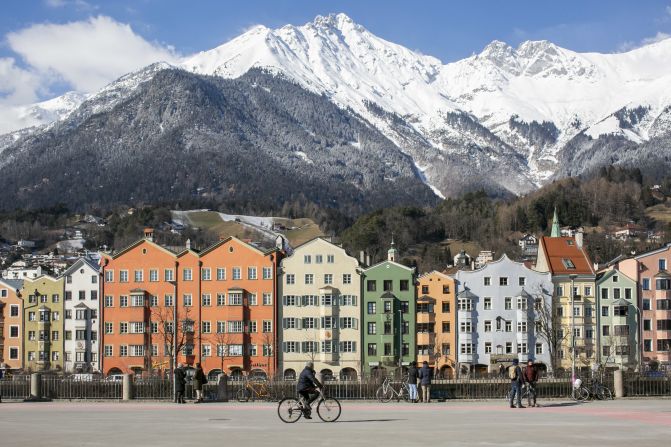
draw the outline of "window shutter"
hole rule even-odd
[[[302,327],[302,320],[300,318],[296,318],[294,319],[295,323],[296,329],[301,329]]]
[[[320,318],[321,322],[321,326],[322,328],[325,327],[325,317],[322,317]]]
[[[306,305],[307,298],[304,294],[302,297],[301,295],[301,305],[304,306]]]
[[[283,352],[285,352],[286,354],[287,350],[287,342],[283,342],[282,345]]]
[[[353,295],[352,298],[352,304],[353,306],[357,306],[357,297]]]
[[[320,329],[320,319],[318,318],[314,318],[314,328],[316,329]]]
[[[358,319],[356,318],[352,318],[352,325],[353,329],[358,330]]]
[[[340,317],[342,318],[339,318],[340,327],[342,328],[345,327],[344,322],[344,317]]]
[[[283,318],[282,323],[282,325],[283,329],[287,329],[287,318]]]
[[[356,347],[356,343],[358,342],[354,341],[352,343],[352,352],[357,352]]]

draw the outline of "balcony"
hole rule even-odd
[[[423,332],[419,332],[421,333],[417,333],[417,344],[420,345],[433,345],[436,337],[435,338],[436,333]]]
[[[436,318],[435,317],[435,313],[431,313],[425,312],[427,313],[417,313],[417,315],[416,322],[421,324],[422,323],[435,323]]]
[[[654,293],[654,298],[657,299],[671,299],[671,290],[655,290]]]
[[[392,367],[398,365],[398,357],[396,356],[382,356],[381,359],[381,366],[388,367]]]

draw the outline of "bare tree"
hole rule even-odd
[[[218,327],[216,332],[212,334],[210,338],[216,345],[216,354],[220,359],[220,370],[224,373],[224,365],[226,357],[229,357],[229,347],[233,342],[233,335],[225,330],[221,331],[219,327]]]
[[[535,326],[535,330],[538,336],[547,343],[552,371],[555,371],[559,361],[559,354],[563,345],[568,338],[568,333],[567,328],[562,327],[561,317],[555,310],[552,304],[552,297],[539,289],[536,293],[532,294],[534,305],[533,312],[529,312]]]
[[[159,340],[163,345],[165,355],[163,356],[168,358],[171,379],[175,367],[174,363],[175,353],[182,352],[187,344],[193,344],[194,339],[200,331],[196,331],[194,324],[194,320],[190,317],[191,311],[191,307],[185,307],[181,310],[182,318],[179,320],[176,331],[174,320],[174,308],[165,306],[151,307],[151,322],[156,324],[156,330],[155,334]]]

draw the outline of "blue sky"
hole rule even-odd
[[[671,0],[531,1],[525,0],[433,1],[360,0],[356,1],[294,0],[254,0],[236,1],[214,0],[5,0],[3,4],[0,24],[0,107],[43,100],[68,90],[93,91],[118,76],[157,58],[170,59],[213,48],[257,24],[276,27],[289,23],[298,25],[313,20],[316,15],[343,12],[378,36],[448,62],[477,53],[492,40],[497,39],[516,45],[525,40],[548,39],[563,47],[578,51],[614,52],[632,48],[671,34]]]

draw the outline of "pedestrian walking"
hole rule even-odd
[[[200,363],[196,363],[196,368],[193,379],[193,385],[196,392],[196,398],[195,403],[203,403],[203,385],[207,383],[207,379],[202,368]]]
[[[419,371],[418,377],[419,377],[422,390],[423,402],[428,404],[430,401],[431,375],[431,370],[428,365],[428,361],[424,361],[422,367]]]
[[[411,402],[416,403],[419,401],[418,396],[417,382],[418,378],[418,370],[416,366],[417,365],[415,361],[412,361],[408,370],[408,380],[409,398]]]
[[[536,384],[538,380],[538,372],[534,366],[533,360],[529,359],[523,375],[524,381],[527,385],[528,389],[527,400],[527,406],[532,407],[537,407],[537,399]]]
[[[499,369],[499,375],[502,377],[504,377],[505,373],[505,368],[503,364],[500,364]]]
[[[521,398],[523,378],[523,374],[521,369],[519,365],[519,360],[514,358],[512,366],[509,369],[509,377],[511,381],[510,408],[515,408],[514,401],[516,399],[517,408],[526,408],[521,405]]]
[[[185,403],[184,397],[186,381],[186,372],[182,363],[179,363],[177,368],[174,370],[175,392],[176,395],[175,398],[176,403],[181,404]]]

